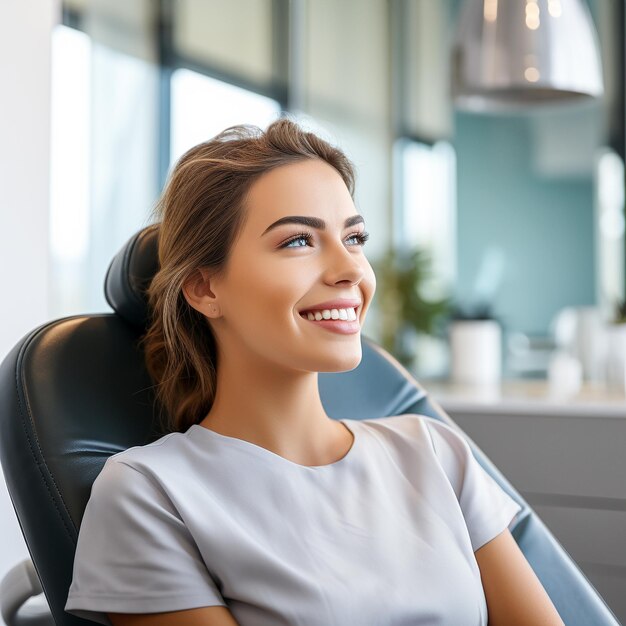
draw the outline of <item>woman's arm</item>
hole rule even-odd
[[[154,614],[133,614],[111,613],[107,614],[113,626],[239,626],[226,606],[212,606],[194,609]]]
[[[488,609],[488,626],[565,626],[548,595],[508,529],[504,531],[476,551],[475,556],[479,566]]]

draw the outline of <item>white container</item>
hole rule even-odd
[[[583,368],[579,359],[565,351],[561,350],[557,350],[551,356],[548,369],[548,378],[550,394],[554,396],[571,396],[579,393],[582,386],[583,376]]]
[[[449,329],[450,353],[450,369],[451,379],[454,383],[487,385],[499,383],[501,378],[502,333],[500,324],[495,320],[455,320],[450,323]]]
[[[608,347],[606,343],[607,335],[600,307],[579,306],[577,307],[567,307],[558,312],[552,323],[553,332],[558,349],[566,351],[580,361],[583,369],[583,379],[590,381],[601,381],[605,378],[604,366]]]

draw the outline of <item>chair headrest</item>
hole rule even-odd
[[[155,223],[148,226],[134,234],[120,250],[112,260],[106,273],[104,289],[106,300],[116,313],[132,325],[143,330],[148,322],[148,300],[145,292],[159,268],[158,253],[158,239],[160,223]]]

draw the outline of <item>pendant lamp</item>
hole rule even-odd
[[[597,37],[588,6],[583,0],[465,0],[460,10],[452,51],[452,96],[457,108],[474,111],[497,112],[601,97],[604,92],[601,61]]]

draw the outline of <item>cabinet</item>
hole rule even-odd
[[[621,621],[626,624],[626,398],[623,394],[591,386],[584,387],[579,395],[566,399],[551,396],[544,381],[506,381],[497,387],[479,389],[436,381],[421,381],[422,385],[460,427],[486,454],[525,498],[577,563]]]

